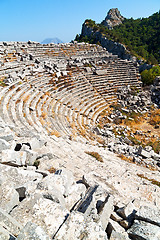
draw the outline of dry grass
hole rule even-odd
[[[47,113],[46,112],[42,112],[41,115],[41,117],[45,119],[47,117]]]
[[[53,167],[52,167],[47,170],[51,173],[55,173],[56,171],[57,170]]]
[[[25,96],[27,97],[23,97],[23,102],[25,103],[29,100],[30,96],[30,95]]]
[[[128,157],[122,154],[118,154],[118,157],[125,161],[132,163],[134,163],[133,160],[133,158],[132,157]]]
[[[62,135],[56,130],[52,130],[50,134],[56,136],[56,137],[60,137]]]
[[[96,152],[92,152],[86,151],[85,153],[95,158],[97,161],[102,162],[103,162],[103,159],[100,154]]]
[[[44,119],[41,117],[40,116],[40,120],[39,120],[42,125],[46,124],[45,123]]]
[[[159,125],[160,123],[160,109],[154,109],[156,110],[152,110],[151,113],[149,123],[154,126]]]
[[[150,179],[144,176],[144,174],[137,174],[138,177],[145,179],[149,181],[154,185],[158,185],[156,186],[160,187],[160,182],[154,179]]]

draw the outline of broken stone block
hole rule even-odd
[[[126,219],[132,221],[135,215],[136,211],[134,204],[131,202],[129,203],[125,206],[121,208],[119,208],[116,212],[124,219]]]
[[[46,141],[42,139],[38,136],[37,136],[33,138],[29,141],[31,148],[31,150],[34,150],[39,149],[46,144]]]
[[[19,224],[16,220],[17,219],[12,218],[10,214],[7,213],[7,212],[0,208],[0,236],[1,238],[1,234],[8,235],[8,232],[12,237],[12,235],[17,236],[22,228],[22,225]],[[11,238],[7,238],[7,240],[9,239]],[[4,231],[5,230],[7,231]]]
[[[42,180],[43,177],[42,174],[38,173],[34,171],[29,171],[25,170],[22,168],[17,168],[9,166],[3,165],[5,164],[0,164],[0,168],[1,178],[3,179],[7,179],[7,184],[10,185],[10,182],[14,187],[15,189],[19,187],[26,186],[26,184],[33,183],[37,186],[37,183]]]
[[[94,197],[94,195],[98,187],[98,185],[96,185],[94,186],[89,188],[86,193],[85,195],[76,207],[76,210],[79,212],[83,213],[85,216],[85,217],[89,216],[93,208],[94,210],[96,206],[94,205],[96,205]]]
[[[129,240],[128,234],[124,232],[125,233],[120,233],[113,230],[111,234],[109,239],[112,240]]]
[[[155,206],[152,207],[152,208],[148,206],[141,206],[139,210],[136,213],[135,218],[139,220],[140,220],[156,225],[160,227],[160,210]]]
[[[84,197],[86,190],[86,188],[84,184],[78,183],[80,184],[75,184],[71,186],[69,194],[65,199],[67,209],[72,209],[75,204],[83,197]]]
[[[113,196],[109,195],[108,195],[105,200],[98,209],[98,214],[100,218],[100,220],[102,224],[103,229],[105,230],[107,227],[109,219],[113,211]]]
[[[34,151],[30,150],[25,150],[26,154],[26,165],[31,166],[33,166],[38,156],[38,153]]]
[[[127,232],[131,238],[136,240],[136,239],[140,240],[138,239],[147,240],[159,240],[160,238],[160,227],[157,226],[146,222],[142,221],[135,220],[133,225],[132,226]]]
[[[110,219],[106,230],[107,234],[109,237],[109,239],[111,235],[112,237],[112,233],[115,232],[123,234],[125,231],[126,230],[122,227],[116,222],[111,219]]]
[[[14,187],[10,185],[9,186],[7,181],[6,181],[2,183],[1,182],[0,189],[0,207],[8,213],[17,205],[19,204],[19,195],[17,191],[13,188]]]
[[[2,152],[2,156],[1,163],[6,164],[12,166],[24,166],[26,163],[26,152],[22,151],[18,151],[17,153],[17,151],[9,150],[3,150]]]
[[[111,219],[117,222],[119,222],[123,220],[123,218],[119,216],[116,212],[112,212],[111,216],[110,217]]]
[[[28,222],[21,231],[17,238],[17,240],[31,240],[29,239],[36,240],[51,240],[44,231],[43,228],[31,222]]]
[[[0,151],[2,151],[6,149],[9,149],[11,146],[6,140],[2,139],[0,139]]]
[[[93,240],[106,240],[108,239],[106,234],[105,232],[99,223],[97,223],[93,222],[90,218],[85,218],[85,215],[82,213],[73,211],[69,216],[57,233],[54,237],[55,240],[70,240],[72,239],[77,240],[82,239]]]
[[[21,224],[24,226],[25,225],[30,221],[45,229],[46,233],[51,237],[56,233],[61,225],[65,221],[66,217],[69,213],[70,212],[66,209],[62,209],[61,205],[55,201],[53,201],[49,199],[44,198],[41,194],[32,194],[31,196],[24,199],[16,208],[12,210],[11,215],[14,218]]]
[[[140,146],[138,150],[138,154],[145,158],[151,158],[152,154],[152,152],[145,151],[141,146]]]

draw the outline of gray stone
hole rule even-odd
[[[136,213],[135,217],[136,219],[148,222],[152,224],[154,224],[160,227],[160,210],[155,206],[154,205],[151,209],[149,206],[141,206],[139,210]]]
[[[136,212],[136,210],[134,204],[131,202],[129,203],[125,206],[121,208],[119,208],[116,212],[124,219],[131,220],[131,222],[134,217]]]
[[[109,223],[107,227],[106,231],[109,237],[110,235],[111,237],[112,232],[115,231],[119,233],[124,233],[125,231],[125,229],[116,222],[111,219],[110,218]]]
[[[6,134],[8,133],[2,135],[1,133],[0,138],[1,139],[2,139],[6,141],[10,141],[14,139],[13,134],[11,133]]]
[[[25,150],[26,154],[26,160],[25,164],[31,166],[33,166],[35,161],[36,161],[37,157],[38,157],[38,153],[34,151],[30,150]]]
[[[146,222],[135,220],[133,225],[132,226],[127,232],[132,239],[135,240],[160,240],[160,227],[156,226]]]
[[[112,212],[111,216],[110,217],[111,219],[117,222],[119,222],[123,220],[123,218],[119,216],[116,212]]]
[[[16,219],[15,219],[9,214],[1,208],[0,209],[0,223],[1,229],[0,229],[3,233],[5,228],[6,231],[7,229],[7,232],[14,235],[15,236],[17,236],[22,228],[22,225],[17,222]]]
[[[44,232],[43,228],[39,226],[34,223],[30,222],[28,222],[21,231],[17,238],[17,240],[32,240],[30,239],[35,240],[50,240],[49,236]]]
[[[90,218],[85,218],[84,214],[79,212],[75,212],[73,211],[69,216],[58,232],[54,237],[55,240],[70,240],[72,239],[77,240],[82,239],[93,240],[106,240],[108,239],[106,234],[105,232],[99,223],[97,223],[93,222]]]
[[[102,224],[103,229],[105,230],[108,224],[109,219],[113,211],[113,197],[114,196],[108,195],[105,200],[101,205],[98,210],[98,215],[99,213],[100,220]]]
[[[2,139],[0,139],[0,151],[7,149],[9,149],[11,146],[6,140]]]
[[[26,152],[22,151],[17,151],[19,152],[12,150],[3,150],[2,152],[2,156],[1,163],[13,166],[24,166],[26,163]]]
[[[120,233],[115,231],[114,229],[111,234],[109,239],[112,240],[129,240],[128,234],[124,232],[125,233]]]
[[[51,237],[55,234],[61,225],[64,221],[68,213],[69,213],[67,209],[62,209],[61,205],[58,203],[49,199],[44,198],[41,194],[34,194],[34,196],[32,192],[32,196],[25,198],[16,208],[12,210],[11,215],[13,218],[17,219],[18,222],[24,226],[25,225],[30,221],[45,229],[46,233]]]
[[[1,177],[2,179],[6,179],[8,185],[13,184],[14,188],[16,188],[20,187],[25,186],[26,183],[30,183],[31,182],[37,185],[38,182],[43,178],[42,174],[37,173],[33,171],[29,171],[25,170],[22,168],[17,168],[9,166],[6,166],[2,164],[0,164],[0,169]]]
[[[138,150],[138,154],[145,158],[151,158],[152,154],[151,152],[146,151],[140,146]]]
[[[19,195],[17,191],[13,188],[12,184],[11,182],[9,186],[7,179],[5,182],[3,178],[3,183],[1,180],[0,189],[0,207],[8,213],[17,205],[19,204]]]

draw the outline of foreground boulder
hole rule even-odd
[[[77,240],[82,239],[93,240],[106,240],[108,239],[106,234],[101,225],[99,224],[98,224],[88,217],[87,219],[84,214],[79,212],[72,212],[66,221],[59,230],[55,237],[53,238],[56,240],[70,240],[72,239]]]
[[[49,236],[47,236],[47,235],[41,227],[31,222],[28,222],[25,226],[21,231],[17,238],[17,240],[31,240],[29,239],[36,240],[50,240]]]

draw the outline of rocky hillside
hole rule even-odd
[[[87,19],[82,26],[82,30],[81,34],[76,36],[76,41],[82,41],[94,43],[98,43],[107,48],[107,50],[115,54],[119,54],[117,55],[122,58],[126,58],[129,56],[125,54],[127,49],[132,55],[145,60],[153,64],[157,64],[160,60],[159,54],[160,48],[160,31],[159,33],[160,25],[160,12],[155,13],[151,16],[147,18],[141,18],[134,20],[133,18],[129,19],[122,17],[118,9],[111,9],[108,13],[104,21],[100,24],[95,23],[95,21]],[[123,48],[123,53],[121,49],[121,48]]]
[[[109,29],[113,29],[114,27],[119,25],[122,24],[122,23],[124,19],[124,18],[120,13],[120,12],[117,8],[113,9],[115,8],[111,9],[110,9],[105,19],[102,23],[104,25]]]

